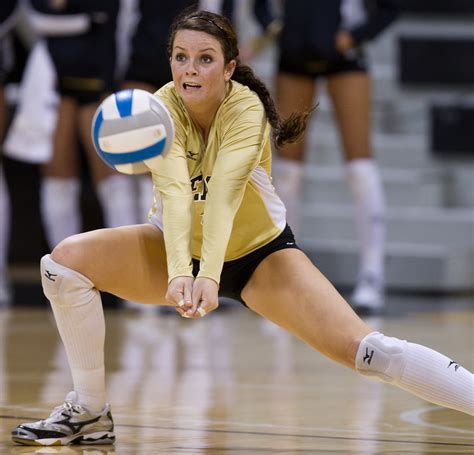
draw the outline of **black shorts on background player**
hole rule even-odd
[[[348,30],[358,46],[367,42],[388,26],[395,19],[398,9],[395,0],[380,0],[376,1],[377,8],[368,8],[365,2],[361,2],[358,11],[355,2],[351,3],[353,19],[342,16],[346,5],[352,0],[291,0],[284,3],[284,24],[279,39],[279,48],[280,54],[279,71],[305,75],[310,77],[325,76],[347,71],[367,71],[366,56],[361,48],[354,49],[343,55],[336,49],[335,38],[337,32],[341,30]]]
[[[98,1],[88,0],[77,2],[67,2],[65,7],[59,10],[52,8],[49,1],[41,0],[32,0],[32,6],[36,11],[53,16],[86,14],[91,22],[88,29],[82,33],[76,35],[60,36],[51,35],[46,37],[48,48],[58,76],[57,88],[60,95],[74,98],[81,104],[95,103],[101,99],[103,94],[113,89],[116,60],[116,46],[115,33],[119,4],[119,0],[102,0]]]

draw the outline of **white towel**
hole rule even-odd
[[[56,75],[54,65],[49,54],[46,43],[40,39],[34,46],[28,58],[21,83],[18,105],[10,128],[5,139],[4,148],[5,155],[18,160],[33,163],[44,163],[51,159],[53,151],[53,135],[56,124],[58,96],[55,90]]]

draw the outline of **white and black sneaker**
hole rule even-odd
[[[90,411],[76,402],[77,398],[76,391],[68,394],[63,404],[55,408],[47,419],[35,422],[19,424],[12,432],[13,441],[24,445],[45,446],[59,446],[73,444],[87,444],[91,445],[104,444],[113,444],[115,440],[114,425],[109,404],[105,405],[103,410],[97,413]]]

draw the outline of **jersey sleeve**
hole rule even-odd
[[[174,278],[180,276],[192,276],[192,257],[191,248],[192,242],[193,200],[188,169],[185,154],[185,140],[186,128],[176,109],[174,109],[169,99],[160,97],[165,103],[169,109],[175,125],[175,138],[173,146],[160,163],[150,170],[153,176],[154,185],[160,193],[162,207],[163,231],[166,250],[169,282]]]
[[[219,283],[227,247],[231,233],[235,215],[241,203],[247,183],[260,160],[264,143],[270,131],[262,105],[256,102],[241,112],[229,111],[225,121],[231,125],[224,132],[208,186],[208,191],[202,220],[203,226],[203,241],[201,251],[200,269],[198,277],[208,277]]]

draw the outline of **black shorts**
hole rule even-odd
[[[279,250],[290,248],[299,249],[296,244],[295,239],[290,227],[287,225],[279,236],[267,244],[243,257],[235,260],[225,262],[222,270],[219,291],[219,296],[231,298],[240,302],[246,306],[241,296],[241,292],[260,263],[269,255]],[[199,271],[199,260],[193,259],[193,274],[196,276]]]
[[[99,37],[85,35],[81,36],[48,38],[48,46],[57,76],[57,90],[60,96],[73,98],[81,105],[97,103],[107,94],[114,90],[115,53],[114,48],[116,42],[100,41]]]
[[[102,100],[106,94],[113,91],[114,87],[111,81],[100,77],[95,78],[91,78],[76,76],[64,76],[62,77],[58,77],[57,84],[57,91],[60,96],[72,98],[80,105],[96,104]]]
[[[341,54],[331,59],[328,59],[315,55],[304,57],[300,54],[296,53],[288,53],[282,52],[279,58],[279,71],[287,73],[305,76],[315,79],[319,77],[325,77],[341,73],[357,71],[360,72],[367,72],[367,65],[366,56],[362,49],[355,49],[352,54],[346,55]]]

